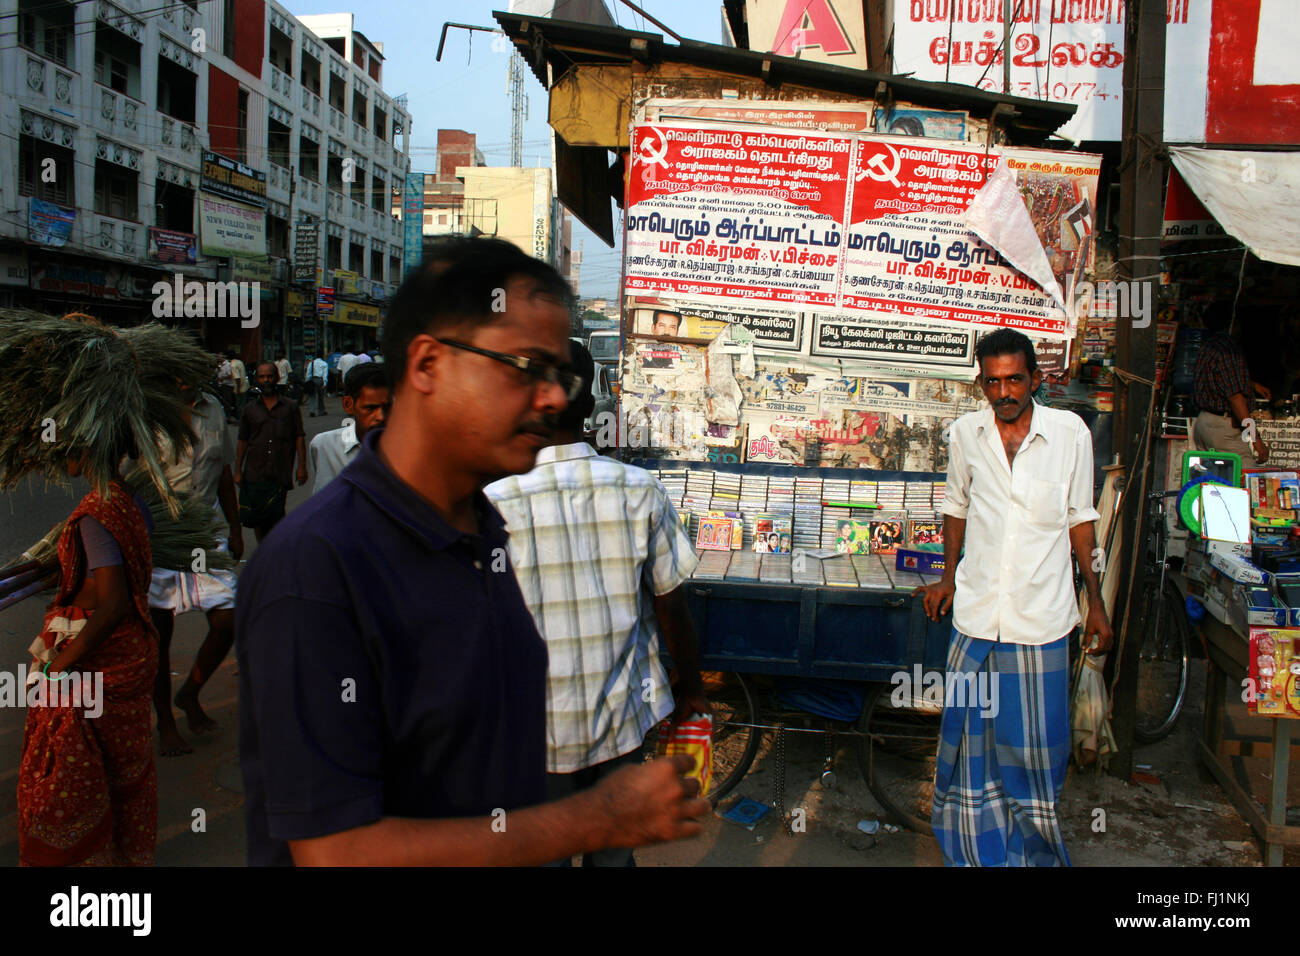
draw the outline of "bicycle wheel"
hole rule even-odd
[[[713,731],[711,742],[712,758],[712,786],[706,797],[714,804],[739,784],[750,768],[758,749],[762,733],[756,728],[758,713],[757,701],[750,682],[740,673],[704,672],[705,692],[712,709]],[[646,736],[642,751],[645,759],[654,759],[663,723],[653,726]]]
[[[1163,593],[1157,597],[1153,586],[1146,593],[1149,604],[1148,618],[1139,650],[1137,684],[1137,705],[1135,735],[1139,741],[1148,743],[1157,741],[1168,735],[1176,724],[1186,696],[1189,674],[1189,648],[1188,623],[1177,590],[1167,581]]]
[[[918,699],[904,702],[904,706],[895,706],[892,699],[894,687],[882,686],[875,691],[866,704],[857,729],[864,735],[858,738],[857,754],[862,772],[872,793],[882,806],[898,823],[916,832],[933,835],[930,818],[943,706]]]

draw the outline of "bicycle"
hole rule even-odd
[[[1147,744],[1162,739],[1172,731],[1179,717],[1187,695],[1190,661],[1190,623],[1184,609],[1183,598],[1171,579],[1167,546],[1167,530],[1164,502],[1179,495],[1178,489],[1148,494],[1149,511],[1153,526],[1149,562],[1146,567],[1142,597],[1146,612],[1138,654],[1136,738]]]

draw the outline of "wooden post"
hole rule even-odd
[[[1124,641],[1116,666],[1120,668],[1113,703],[1113,728],[1119,750],[1110,764],[1111,773],[1126,779],[1131,773],[1136,705],[1137,655],[1146,608],[1133,592],[1141,593],[1144,575],[1141,564],[1133,570],[1133,562],[1145,562],[1149,532],[1139,473],[1153,456],[1154,440],[1144,447],[1143,432],[1156,423],[1146,421],[1152,386],[1141,381],[1154,382],[1156,349],[1155,293],[1158,282],[1160,237],[1163,217],[1164,167],[1157,153],[1162,146],[1166,10],[1165,0],[1129,0],[1126,25],[1121,176],[1119,265],[1123,278],[1131,283],[1127,302],[1146,301],[1152,305],[1145,317],[1118,315],[1116,323],[1116,366],[1135,378],[1115,379],[1115,416],[1114,445],[1128,471],[1127,493],[1122,501],[1123,545],[1120,556],[1121,583],[1133,582],[1132,591],[1120,594],[1113,626],[1118,640]],[[1138,283],[1149,284],[1150,298],[1133,295]],[[1152,482],[1148,471],[1146,487]]]

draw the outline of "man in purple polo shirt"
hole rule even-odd
[[[504,523],[480,489],[494,479],[531,470],[538,450],[552,441],[552,422],[581,388],[568,363],[568,287],[553,269],[497,239],[452,242],[402,285],[390,308],[383,333],[395,391],[386,427],[369,433],[357,458],[335,481],[284,520],[260,548],[242,578],[236,628],[240,675],[240,730],[250,864],[536,864],[609,847],[632,847],[696,834],[708,806],[684,774],[691,759],[677,758],[627,768],[588,791],[545,805],[545,723],[546,653],[509,564]]]

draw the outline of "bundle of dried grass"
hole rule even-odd
[[[227,570],[234,567],[234,560],[227,551],[217,550],[225,529],[218,512],[192,493],[176,495],[177,510],[173,515],[155,487],[147,483],[147,476],[143,463],[138,463],[123,477],[139,490],[141,497],[150,508],[155,526],[150,538],[154,568],[178,571],[211,570]],[[202,566],[196,566],[197,551],[202,553]]]
[[[153,323],[131,328],[109,327],[84,314],[60,318],[28,310],[0,309],[0,413],[7,423],[0,431],[0,489],[12,488],[22,476],[37,471],[56,481],[66,481],[68,461],[84,455],[83,474],[101,494],[109,494],[109,483],[124,453],[138,451],[147,484],[153,487],[168,512],[178,516],[180,507],[166,480],[158,451],[158,437],[165,436],[175,448],[189,448],[195,437],[186,422],[178,383],[198,388],[211,379],[216,360],[185,333]]]

